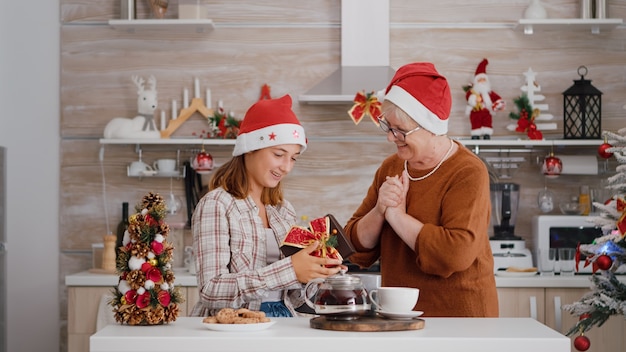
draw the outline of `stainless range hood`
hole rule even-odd
[[[358,91],[370,92],[384,90],[396,72],[389,65],[389,0],[341,0],[341,67],[305,93],[299,96],[299,102],[314,104],[325,104],[352,103],[355,96]]]

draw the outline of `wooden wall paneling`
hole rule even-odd
[[[375,172],[381,162],[388,156],[395,152],[395,145],[386,141],[382,133],[375,138],[365,138],[358,140],[338,141],[317,141],[313,138],[309,140],[309,145],[306,152],[299,158],[295,168],[285,180],[284,188],[286,197],[296,208],[297,214],[306,215],[312,219],[332,212],[340,223],[346,222],[359,205],[372,181]]]
[[[91,268],[91,243],[100,242],[107,229],[114,230],[120,216],[121,202],[128,201],[132,208],[149,190],[168,195],[171,184],[167,178],[128,178],[125,167],[138,157],[134,145],[106,145],[103,163],[106,182],[106,205],[102,196],[102,172],[98,156],[103,128],[113,117],[134,117],[136,113],[136,92],[131,75],[156,75],[160,106],[170,118],[172,98],[182,107],[182,91],[186,86],[192,95],[194,77],[199,77],[202,98],[207,87],[212,90],[213,108],[221,98],[227,111],[232,110],[238,118],[258,99],[261,85],[270,84],[273,98],[290,93],[294,99],[294,110],[306,129],[309,147],[285,181],[285,195],[294,205],[299,214],[311,217],[332,213],[343,223],[350,217],[365,195],[376,169],[385,157],[395,152],[395,148],[371,121],[364,120],[356,126],[347,115],[350,104],[324,105],[298,104],[297,97],[336,70],[340,64],[340,0],[297,1],[203,0],[217,28],[202,34],[171,30],[125,32],[112,29],[106,22],[119,17],[119,0],[61,0],[61,97],[60,263],[62,276]],[[577,66],[586,65],[593,85],[603,92],[602,128],[612,130],[624,127],[623,98],[626,94],[624,27],[594,35],[584,31],[550,31],[526,35],[512,29],[528,4],[529,0],[516,0],[507,2],[444,0],[434,2],[390,0],[390,58],[393,69],[413,61],[432,61],[449,80],[453,97],[450,136],[469,136],[469,128],[462,86],[471,81],[477,64],[484,56],[490,60],[487,71],[493,87],[507,102],[508,108],[494,117],[496,137],[525,138],[522,134],[506,130],[509,112],[516,111],[512,100],[520,95],[525,72],[530,66],[537,74],[538,81],[559,129],[543,133],[550,138],[560,138],[562,134],[562,92],[574,83]],[[531,249],[530,219],[537,214],[536,195],[544,186],[539,164],[550,148],[535,148],[512,178],[506,181],[519,183],[522,191],[516,231]],[[596,185],[608,175],[583,176],[563,175],[547,182],[548,188],[560,197],[575,192],[580,184]],[[555,0],[544,3],[551,18],[577,18],[577,0]],[[142,146],[144,160],[150,163],[160,157],[173,157],[177,147]],[[195,114],[174,136],[180,138],[197,133],[207,126],[204,119]],[[626,18],[626,0],[609,1],[609,17]],[[218,165],[229,159],[232,147],[207,147]],[[595,154],[595,148],[560,149],[556,153]],[[181,158],[186,161],[198,150],[199,146],[181,146]],[[183,180],[174,180],[171,187],[177,196],[184,196]],[[138,0],[140,18],[150,17],[145,0]],[[171,0],[167,18],[176,18],[177,0]],[[61,285],[62,300],[67,299],[66,288]],[[187,229],[185,244],[191,243]],[[61,319],[66,319],[63,307]]]
[[[63,235],[60,241],[61,250],[70,250],[75,249],[90,250],[92,243],[102,242],[102,236],[109,231],[115,232],[117,225],[121,219],[121,202],[129,202],[131,213],[135,211],[135,207],[144,195],[151,191],[155,191],[165,197],[170,194],[170,178],[154,177],[127,177],[127,166],[130,162],[139,158],[133,145],[106,145],[103,160],[106,197],[106,205],[103,195],[103,182],[101,166],[98,157],[100,145],[95,141],[66,141],[62,141],[63,149],[61,172],[61,227],[60,231]],[[142,146],[142,160],[149,164],[160,158],[176,158],[176,146],[172,146],[168,149],[146,146]],[[213,155],[216,165],[220,165],[230,158],[233,147],[207,146],[205,150]],[[188,160],[200,150],[200,146],[180,146],[181,164]],[[182,198],[184,204],[184,179],[171,178],[171,190],[175,195]],[[65,151],[69,149],[90,151],[82,155],[83,162],[73,160]],[[186,207],[178,216],[168,215],[168,221],[186,221]],[[203,179],[211,176],[206,174]],[[108,211],[108,224],[106,217]]]
[[[340,1],[332,0],[319,0],[303,2],[295,2],[288,0],[258,1],[244,0],[216,1],[202,0],[201,4],[205,5],[211,19],[217,23],[248,23],[252,22],[277,23],[317,23],[331,20],[337,23],[340,18]],[[118,19],[120,15],[120,0],[60,0],[61,10],[61,20],[66,23],[77,22],[104,22],[110,19]],[[151,19],[152,15],[147,0],[136,0],[137,12],[137,19]],[[165,15],[166,19],[178,18],[178,0],[169,0],[169,5]]]
[[[182,105],[183,88],[188,88],[193,95],[193,77],[200,78],[202,98],[207,87],[211,89],[214,107],[219,99],[224,100],[224,107],[242,117],[249,106],[259,99],[261,86],[266,83],[270,85],[272,96],[292,95],[297,106],[297,95],[309,88],[338,67],[327,62],[330,58],[339,62],[339,45],[337,41],[337,29],[294,29],[287,31],[282,28],[272,29],[225,29],[209,35],[208,39],[184,39],[184,35],[173,33],[162,34],[150,33],[142,35],[116,32],[99,26],[70,26],[62,30],[63,41],[62,66],[62,136],[100,137],[106,123],[115,117],[136,117],[136,89],[130,78],[135,74],[143,76],[154,74],[156,78],[160,109],[165,109],[167,117],[171,117],[171,101],[176,98],[179,109]]]

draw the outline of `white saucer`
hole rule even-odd
[[[386,312],[379,310],[375,311],[380,315],[386,318],[391,319],[409,320],[419,316],[423,315],[424,311],[420,311],[398,312]]]

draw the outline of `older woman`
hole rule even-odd
[[[345,231],[358,252],[350,257],[351,262],[366,268],[380,259],[383,286],[403,286],[420,288],[420,298],[414,309],[424,311],[426,316],[475,317],[498,317],[498,303],[488,231],[490,219],[489,176],[485,166],[479,158],[466,148],[446,136],[451,104],[451,96],[447,81],[431,63],[411,63],[400,68],[387,88],[379,120],[382,131],[386,133],[388,141],[396,144],[397,152],[384,160],[376,172],[374,179],[363,201],[346,225]]]

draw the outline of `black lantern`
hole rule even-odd
[[[601,98],[602,92],[590,84],[592,80],[585,80],[583,75],[587,74],[587,68],[584,66],[580,66],[577,73],[581,76],[580,80],[574,80],[574,85],[569,88],[563,93],[564,101],[563,111],[564,115],[564,139],[597,139],[601,138]]]

